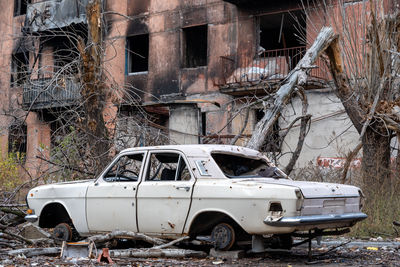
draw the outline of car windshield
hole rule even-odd
[[[270,165],[267,161],[261,158],[256,159],[239,155],[228,154],[222,153],[211,153],[212,157],[225,175],[230,178],[249,178],[260,177],[283,178],[288,178],[282,171],[275,167]]]

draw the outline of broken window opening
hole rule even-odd
[[[72,74],[77,73],[77,64],[73,64],[74,60],[78,58],[78,52],[74,45],[72,44],[72,40],[71,40],[67,38],[60,38],[62,39],[56,41],[53,45],[54,53],[54,61],[55,71],[63,71],[67,73],[68,74]]]
[[[274,123],[273,128],[271,134],[267,136],[262,146],[261,147],[260,151],[269,152],[280,152],[281,143],[282,141],[279,134],[280,130],[279,122],[278,120]],[[263,118],[265,114],[263,109],[256,109],[255,112],[255,121],[256,119],[254,126]]]
[[[223,153],[212,153],[211,155],[214,160],[226,177],[231,178],[252,178],[259,177],[284,178],[288,177],[280,170],[266,161],[265,159],[261,158],[252,158],[240,155],[236,155]]]
[[[149,44],[149,34],[139,35],[131,36],[127,38],[127,65],[128,73],[144,72],[148,71]]]
[[[26,14],[27,10],[27,5],[31,3],[31,0],[14,0],[14,16],[17,16]]]
[[[297,11],[285,12],[275,14],[265,15],[257,17],[258,43],[256,49],[257,53],[257,57],[269,58],[269,64],[276,65],[279,69],[279,73],[284,74],[295,67],[306,51],[305,47],[306,31],[306,17],[303,10],[295,10]]]
[[[11,70],[11,86],[15,87],[23,85],[27,79],[28,75],[29,59],[29,55],[26,51],[21,53],[17,53],[12,55]]]
[[[27,150],[27,127],[25,123],[19,122],[15,122],[10,126],[9,130],[8,143],[8,151],[15,159],[20,160],[24,160]]]
[[[207,120],[207,116],[206,112],[202,112],[201,115],[201,134],[204,138],[207,134],[207,122],[206,124]]]
[[[61,145],[65,145],[65,143],[68,143],[68,145],[75,145],[75,140],[72,140],[75,132],[75,128],[67,121],[63,118],[62,119],[62,115],[58,116],[56,115],[58,114],[47,114],[43,116],[48,117],[43,119],[44,121],[48,121],[50,125],[50,138],[51,146],[52,148],[57,147]]]
[[[49,72],[61,72],[65,75],[75,75],[78,71],[78,62],[79,54],[78,50],[76,46],[76,41],[79,36],[86,40],[79,30],[80,25],[78,25],[74,31],[67,29],[60,31],[58,36],[54,37],[44,37],[40,40],[43,47],[42,52],[39,63],[39,65],[45,69],[40,71],[46,76],[52,73]],[[51,68],[44,66],[54,66]]]
[[[275,14],[259,16],[258,18],[259,38],[259,45],[266,50],[282,49],[301,46],[305,45],[304,39],[306,35],[306,21],[304,11],[300,10],[296,11],[286,12]]]
[[[183,59],[182,63],[184,68],[192,68],[196,67],[207,66],[207,53],[208,47],[207,49],[208,41],[208,25],[197,26],[193,27],[183,28],[182,32],[183,46]]]
[[[146,181],[187,181],[191,179],[191,175],[187,166],[186,162],[180,154],[176,153],[162,152],[164,153],[152,153],[150,159],[150,164],[149,168],[147,172]]]

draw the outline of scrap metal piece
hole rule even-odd
[[[103,248],[102,252],[98,257],[97,261],[98,263],[105,262],[109,264],[112,264],[113,262],[111,258],[109,253],[109,249],[107,248]]]
[[[61,252],[60,257],[64,259],[65,258],[91,258],[93,249],[90,248],[90,246],[89,242],[69,242],[63,241],[61,249]]]

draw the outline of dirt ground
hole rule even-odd
[[[320,244],[313,243],[313,255],[310,262],[308,259],[308,251],[307,246],[296,247],[289,251],[279,250],[271,250],[261,254],[246,255],[246,257],[237,260],[226,258],[217,258],[209,257],[202,259],[190,258],[178,259],[156,258],[113,258],[114,266],[283,266],[287,267],[292,266],[376,266],[400,266],[400,243],[392,241],[380,242],[356,240],[331,240]],[[6,256],[2,256],[0,262],[0,266],[106,266],[106,263],[98,263],[94,260],[90,260],[86,258],[62,259],[55,257],[44,256],[28,258],[21,256],[10,257]]]

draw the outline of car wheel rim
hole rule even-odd
[[[215,247],[216,249],[223,250],[229,250],[233,245],[235,237],[234,230],[230,225],[223,223],[214,227],[213,231],[212,232],[212,240],[214,241]]]
[[[70,226],[68,224],[64,223],[59,223],[54,229],[53,234],[55,238],[59,240],[68,241],[71,239],[72,235],[72,230]]]

